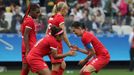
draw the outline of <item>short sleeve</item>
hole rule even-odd
[[[33,23],[32,19],[26,19],[25,23],[25,27],[32,29],[33,29],[34,25],[34,21]]]
[[[50,47],[50,49],[57,50],[58,46],[58,45],[56,41],[51,39],[51,41],[49,41]]]
[[[92,38],[92,36],[90,36],[90,35],[86,33],[86,35],[85,33],[82,37],[82,41],[85,46],[91,42]]]
[[[58,23],[58,25],[60,25],[64,23],[64,17],[60,15],[58,15],[56,19]]]

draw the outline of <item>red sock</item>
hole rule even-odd
[[[56,71],[51,71],[51,75],[58,75],[58,72]]]
[[[21,71],[21,75],[28,75],[29,71],[30,70],[22,69]]]
[[[91,75],[91,73],[89,72],[83,72],[82,75]]]
[[[58,71],[58,75],[63,75],[64,71],[64,70],[61,66]]]

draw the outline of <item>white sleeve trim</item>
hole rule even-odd
[[[58,25],[60,25],[64,24],[64,22],[62,22]]]
[[[33,29],[31,27],[27,26],[25,27],[31,29]]]
[[[56,50],[57,50],[57,48],[51,47],[50,46],[51,49]]]

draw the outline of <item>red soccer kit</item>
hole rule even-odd
[[[27,63],[25,59],[25,52],[26,50],[24,40],[24,34],[25,28],[30,28],[31,29],[29,34],[28,36],[29,40],[28,38],[29,41],[30,51],[31,49],[34,45],[36,42],[36,34],[35,29],[36,31],[35,27],[35,23],[33,19],[31,18],[33,17],[27,16],[24,21],[22,25],[21,26],[22,40],[22,61],[23,63]]]
[[[97,70],[95,71],[98,71],[102,68],[107,64],[108,64],[108,63],[110,60],[110,56],[107,50],[103,45],[92,33],[85,31],[83,34],[81,39],[85,47],[86,47],[87,44],[91,43],[95,51],[96,56],[92,59],[90,60],[92,61],[87,62],[85,66],[89,65],[89,64],[93,66],[95,66],[93,67]]]
[[[54,25],[58,27],[62,24],[64,23],[64,17],[59,13],[57,13],[57,14],[49,18],[48,23],[48,29],[46,33],[49,34],[50,34],[50,30],[53,24]],[[62,59],[63,60],[60,59],[55,59],[50,55],[49,57],[51,61],[51,63],[60,63],[64,60]],[[61,46],[59,50],[58,49],[58,54],[62,54],[63,53],[62,40],[61,42]]]
[[[32,71],[33,72],[37,72],[45,68],[48,68],[47,63],[46,65],[45,61],[43,61],[43,57],[47,55],[51,54],[51,49],[53,49],[58,50],[60,46],[60,42],[57,41],[53,36],[49,35],[47,35],[47,36],[38,41],[31,50],[27,56],[27,61],[30,66],[30,67]]]

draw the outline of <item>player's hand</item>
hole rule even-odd
[[[76,45],[71,45],[70,49],[76,51],[79,49]]]
[[[75,51],[71,50],[68,52],[69,57],[70,56],[73,56],[77,53]]]
[[[78,64],[80,65],[84,65],[87,61],[84,59],[85,60],[80,60]]]

